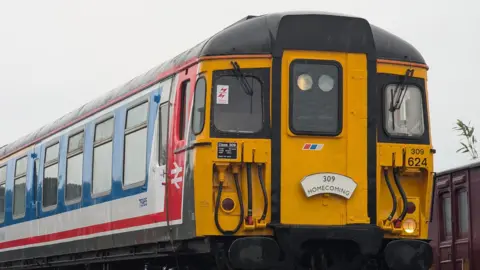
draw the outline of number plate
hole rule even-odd
[[[406,151],[406,155],[405,166],[410,167],[418,167],[425,168],[429,166],[429,162],[430,162],[428,153],[428,149],[411,147],[413,148],[407,148]]]

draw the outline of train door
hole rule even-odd
[[[285,51],[282,62],[282,86],[281,165],[281,223],[288,224],[328,225],[369,222],[361,208],[366,203],[366,164],[367,140],[366,119],[367,89],[366,56],[360,54],[352,55],[345,53],[301,52]],[[348,93],[348,89],[354,89],[356,94]],[[298,209],[302,209],[302,215],[298,214]],[[349,112],[355,110],[355,115]]]
[[[436,261],[437,266],[436,269],[441,270],[451,270],[455,269],[455,249],[453,248],[454,238],[453,230],[454,226],[453,221],[451,182],[450,176],[448,175],[442,177],[437,180],[436,189],[436,209],[437,213],[436,215],[438,227],[437,228],[438,237],[437,248],[438,251]]]
[[[469,219],[470,221],[469,212],[469,193],[468,176],[467,171],[461,171],[461,172],[452,176],[451,182],[452,190],[451,195],[452,199],[451,204],[453,216],[452,220],[454,237],[453,238],[454,242],[453,243],[455,251],[455,270],[461,270],[472,269],[468,267],[471,261],[470,256],[470,240]]]
[[[196,65],[178,73],[173,84],[173,92],[170,96],[171,104],[173,104],[170,109],[170,127],[168,148],[167,169],[167,209],[168,213],[167,218],[170,221],[177,221],[182,219],[183,193],[183,183],[185,166],[185,151],[187,150],[189,126],[189,112],[192,98],[193,89],[195,82],[197,70]]]

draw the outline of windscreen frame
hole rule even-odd
[[[256,132],[248,133],[231,132],[220,130],[215,126],[215,114],[216,92],[216,87],[218,79],[225,76],[235,76],[233,69],[225,69],[212,71],[212,83],[210,89],[210,107],[209,105],[210,113],[210,137],[215,138],[269,138],[271,129],[270,120],[270,67],[250,68],[241,68],[241,71],[245,77],[254,77],[259,81],[261,86],[262,122],[263,123],[261,129]]]
[[[290,132],[296,135],[318,136],[327,137],[337,137],[342,133],[343,129],[343,121],[344,123],[343,115],[344,103],[343,99],[344,97],[343,68],[340,62],[335,60],[319,59],[302,59],[294,59],[289,65],[289,72],[288,97],[289,101],[288,102],[289,106],[288,113],[288,124]],[[323,65],[335,67],[337,68],[337,88],[338,92],[337,97],[337,126],[336,130],[332,132],[328,131],[297,130],[293,125],[294,121],[293,109],[294,107],[294,100],[293,98],[295,87],[297,83],[296,78],[294,78],[294,66],[299,63],[302,64]],[[314,80],[313,83],[314,85],[318,82]]]
[[[418,137],[414,137],[390,135],[386,129],[385,125],[387,116],[385,114],[386,106],[385,102],[386,87],[391,84],[400,84],[404,79],[404,75],[385,73],[379,73],[376,75],[377,81],[377,89],[374,90],[378,93],[376,100],[378,120],[377,123],[377,140],[381,143],[399,143],[412,144],[429,145],[431,140],[430,137],[430,122],[428,110],[426,82],[425,78],[413,77],[408,78],[407,83],[409,85],[414,85],[420,89],[422,100],[424,127],[424,131],[422,135]]]

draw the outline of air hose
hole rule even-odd
[[[262,169],[262,165],[260,164],[258,164],[258,175],[261,187],[263,193],[264,201],[264,209],[260,220],[265,220],[267,214],[268,208],[268,203],[267,192],[265,187],[265,183],[263,178]]]
[[[246,165],[247,173],[247,219],[246,217],[247,224],[252,225],[253,223],[253,197],[252,184],[252,180],[251,163],[247,163]]]
[[[393,188],[389,179],[388,173],[388,169],[385,168],[384,171],[384,175],[386,183],[391,195],[393,203],[392,211],[387,219],[390,221],[392,220],[397,208],[397,201]]]
[[[227,235],[232,235],[236,233],[241,227],[243,222],[244,216],[244,212],[243,199],[240,186],[239,178],[239,174],[235,172],[234,175],[233,173],[237,194],[238,199],[240,206],[240,218],[237,226],[234,230],[228,231],[224,230],[221,226],[218,219],[218,214],[223,186],[224,179],[220,179],[218,189],[218,191],[215,204],[215,210],[214,215],[215,223],[217,228],[222,234]]]
[[[403,206],[402,212],[398,220],[401,221],[403,220],[407,213],[407,203],[408,203],[405,191],[404,191],[402,186],[398,178],[398,177],[397,173],[398,169],[393,169],[393,172],[394,180],[400,193],[402,198]]]

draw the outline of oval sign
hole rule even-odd
[[[338,174],[332,173],[320,173],[307,176],[300,182],[307,197],[314,196],[320,194],[334,194],[345,198],[350,199],[358,184],[350,178],[346,176]]]

